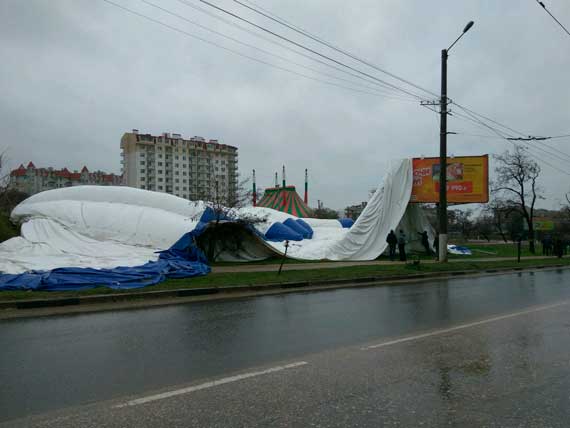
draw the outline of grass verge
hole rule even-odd
[[[570,266],[570,258],[556,259],[558,258],[534,260],[523,260],[519,263],[510,260],[487,262],[468,261],[464,262],[444,264],[396,265],[378,265],[343,267],[324,269],[312,268],[309,264],[306,270],[283,271],[279,277],[276,272],[259,272],[217,273],[197,278],[179,279],[170,279],[159,284],[141,289],[127,290],[113,290],[102,287],[88,290],[60,292],[23,291],[0,291],[0,301],[15,301],[13,300],[90,296],[108,294],[122,294],[158,291],[164,290],[200,288],[215,288],[278,284],[307,281],[331,281],[345,279],[376,278],[399,276],[403,277],[420,273],[460,271],[476,272],[502,268],[521,268],[546,267],[560,264]]]

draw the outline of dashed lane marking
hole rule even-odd
[[[179,389],[135,399],[117,405],[111,406],[114,408],[121,408],[140,405],[177,396],[226,384],[281,371],[307,365],[309,362],[301,361],[285,365],[273,367],[265,370],[250,372],[223,378],[207,382],[197,385]]]
[[[513,318],[558,307],[570,304],[570,301],[565,301],[554,304],[537,306],[532,308],[504,315],[494,317],[474,322],[463,324],[448,328],[425,333],[417,335],[404,337],[402,338],[367,346],[360,348],[364,351],[381,348],[403,343],[440,335],[462,330],[507,319]]]

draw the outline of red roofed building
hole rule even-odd
[[[43,191],[59,188],[83,185],[107,185],[117,186],[122,184],[122,176],[114,174],[108,174],[102,171],[89,172],[85,165],[80,172],[76,171],[71,172],[66,168],[57,170],[51,167],[45,168],[36,168],[33,162],[29,162],[26,168],[21,164],[18,168],[11,171],[9,185],[10,187],[31,195]]]

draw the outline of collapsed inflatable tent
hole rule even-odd
[[[119,288],[126,283],[129,287],[149,285],[165,278],[201,275],[210,271],[202,250],[214,241],[212,250],[219,260],[243,261],[260,260],[285,251],[285,242],[288,242],[287,257],[309,260],[373,260],[384,252],[389,231],[403,229],[409,238],[411,249],[422,250],[417,232],[427,230],[431,241],[433,237],[432,229],[418,206],[409,203],[412,185],[412,165],[410,160],[404,160],[393,165],[356,222],[307,218],[300,219],[290,214],[264,207],[250,207],[228,211],[221,217],[203,202],[190,202],[172,195],[126,187],[82,186],[46,191],[26,199],[12,211],[12,220],[22,224],[20,236],[0,244],[0,289],[15,288],[60,289],[83,288],[102,284]],[[67,276],[72,281],[63,285]],[[133,274],[127,281],[122,277]]]

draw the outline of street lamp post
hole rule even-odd
[[[475,23],[471,20],[465,27],[461,34],[452,44],[448,49],[441,50],[441,86],[440,109],[440,164],[439,187],[439,239],[438,258],[440,262],[447,262],[447,227],[448,223],[447,212],[447,122],[447,107],[448,103],[447,92],[447,66],[448,52]]]

